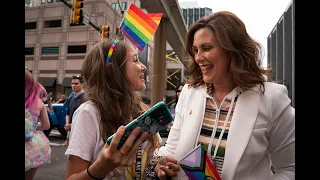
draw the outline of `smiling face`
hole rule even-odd
[[[125,68],[126,68],[128,82],[132,85],[135,91],[144,91],[146,88],[144,77],[144,74],[146,70],[147,69],[145,65],[144,65],[139,61],[137,52],[135,50],[131,45],[128,49],[127,53],[126,62]]]
[[[208,28],[200,28],[194,35],[194,39],[192,49],[194,56],[195,61],[200,67],[203,77],[204,82],[208,83],[212,83],[219,84],[229,79],[230,76],[228,72],[229,66],[231,61],[227,51],[222,48],[218,42],[213,32]]]

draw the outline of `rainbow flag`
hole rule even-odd
[[[161,13],[148,13],[147,16],[148,14],[150,18],[151,17],[154,21],[155,23],[156,21],[157,25],[159,25],[163,14]]]
[[[214,180],[221,180],[221,178],[218,173],[207,154],[204,151],[201,144],[200,144],[179,161],[179,164],[189,178],[191,180],[207,179]]]
[[[141,51],[143,50],[146,45],[152,37],[156,31],[160,22],[162,15],[162,13],[155,13],[147,14],[143,12],[143,11],[133,4],[131,4],[128,9],[120,25],[120,29],[125,36]]]

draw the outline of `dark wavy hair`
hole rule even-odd
[[[199,29],[206,28],[210,29],[213,32],[222,48],[227,51],[232,59],[229,68],[234,83],[241,88],[245,89],[249,89],[258,84],[264,89],[264,83],[266,80],[263,75],[263,69],[260,67],[262,63],[262,46],[250,37],[246,30],[245,24],[233,13],[226,11],[220,11],[199,19],[189,30],[187,33],[186,44],[186,51],[189,57],[189,63],[187,69],[189,75],[184,79],[191,87],[197,87],[203,85],[204,83],[201,70],[198,64],[195,62],[194,55],[192,48],[194,41],[194,35]]]

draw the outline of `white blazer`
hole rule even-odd
[[[265,94],[260,90],[260,86],[256,86],[250,90],[243,92],[238,98],[232,119],[227,141],[225,155],[224,163],[221,174],[222,180],[266,180],[273,179],[290,180],[295,179],[295,110],[290,104],[291,100],[288,97],[286,87],[280,84],[265,82]],[[181,93],[176,108],[175,120],[165,145],[159,149],[158,155],[170,155],[179,160],[197,145],[196,141],[200,130],[205,111],[206,99],[207,95],[205,86],[190,89],[186,83]],[[178,179],[188,179],[183,170],[179,171]],[[270,169],[271,163],[277,173],[273,174]]]

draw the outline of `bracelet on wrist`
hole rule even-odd
[[[90,165],[87,169],[87,173],[89,176],[90,177],[93,179],[98,180],[103,180],[105,178],[98,178],[93,176],[89,173],[89,169]]]

